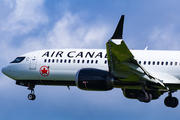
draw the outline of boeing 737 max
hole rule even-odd
[[[137,99],[142,102],[148,103],[152,100],[158,99],[163,93],[168,92],[168,96],[165,98],[164,102],[167,107],[176,107],[178,104],[178,100],[176,97],[172,97],[172,93],[180,89],[180,51],[169,51],[143,50],[129,50],[122,38],[123,31],[124,15],[122,15],[118,25],[111,39],[107,42],[106,46],[106,50],[102,49],[57,49],[36,51],[25,54],[18,57],[7,66],[2,68],[2,72],[9,77],[15,80],[17,85],[26,86],[31,92],[28,96],[28,100],[34,100],[36,97],[34,93],[34,89],[35,85],[56,85],[69,86],[76,86],[83,90],[102,91],[106,91],[115,88],[121,88],[125,97],[133,99]]]

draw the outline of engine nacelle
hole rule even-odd
[[[114,79],[110,76],[109,72],[97,69],[89,68],[84,68],[80,70],[79,70],[76,75],[76,81],[75,81],[78,88],[84,90],[88,90],[101,91],[105,91],[113,89],[113,85]]]

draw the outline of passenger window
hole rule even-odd
[[[79,60],[76,62],[79,63],[81,61]]]
[[[153,65],[155,65],[155,61],[153,61]]]
[[[91,63],[93,63],[93,60],[91,60]]]
[[[149,61],[148,64],[149,65],[152,63]]]
[[[53,58],[52,63],[54,63],[54,59]]]
[[[70,63],[71,62],[70,58],[68,62]]]
[[[82,63],[84,63],[84,60],[82,60]]]
[[[144,65],[146,65],[146,61],[144,61]]]
[[[141,61],[139,61],[139,64],[141,64]]]
[[[157,65],[159,65],[159,61],[158,60]]]
[[[44,62],[46,63],[47,60],[45,58]]]
[[[74,58],[73,63],[75,63],[75,59]]]
[[[48,61],[50,64],[51,60],[51,59],[49,59]]]
[[[173,65],[173,62],[170,62],[170,65]]]
[[[56,61],[58,64],[59,60],[59,59],[57,59]]]
[[[168,65],[168,62],[166,62],[166,65]]]
[[[63,60],[61,58],[60,62],[61,64]]]
[[[89,60],[87,60],[87,63],[89,63]]]
[[[98,60],[96,60],[95,62],[97,65],[98,61]]]
[[[165,64],[163,63],[165,62],[161,62],[161,65]]]
[[[107,64],[107,60],[106,59],[104,63]]]
[[[65,58],[64,62],[65,64],[67,60]]]
[[[177,65],[177,62],[175,62],[175,65]]]

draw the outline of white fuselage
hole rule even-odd
[[[32,52],[19,56],[21,57],[25,57],[25,58],[22,62],[18,63],[10,63],[9,65],[2,69],[3,73],[15,80],[38,80],[43,81],[41,80],[62,81],[75,81],[75,76],[78,70],[82,69],[83,68],[95,68],[108,71],[108,65],[106,51],[105,49],[54,49],[50,50],[44,50]],[[180,75],[180,52],[178,51],[165,51],[143,50],[131,50],[131,51],[134,56],[136,60],[138,60],[141,65],[152,74],[156,74],[161,76],[165,76],[167,78],[162,82],[167,83],[171,83],[175,84],[176,83],[180,84],[180,79],[179,81]],[[48,74],[46,70],[45,72],[47,75],[43,76],[40,70],[42,66],[47,66],[49,69]],[[172,81],[170,77],[175,77],[179,79],[177,79]]]

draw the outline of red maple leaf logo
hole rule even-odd
[[[47,74],[48,69],[47,71],[46,68],[44,68],[41,70],[42,74]]]
[[[42,66],[39,71],[41,75],[45,77],[49,75],[49,71],[50,72],[48,67],[46,66]]]

